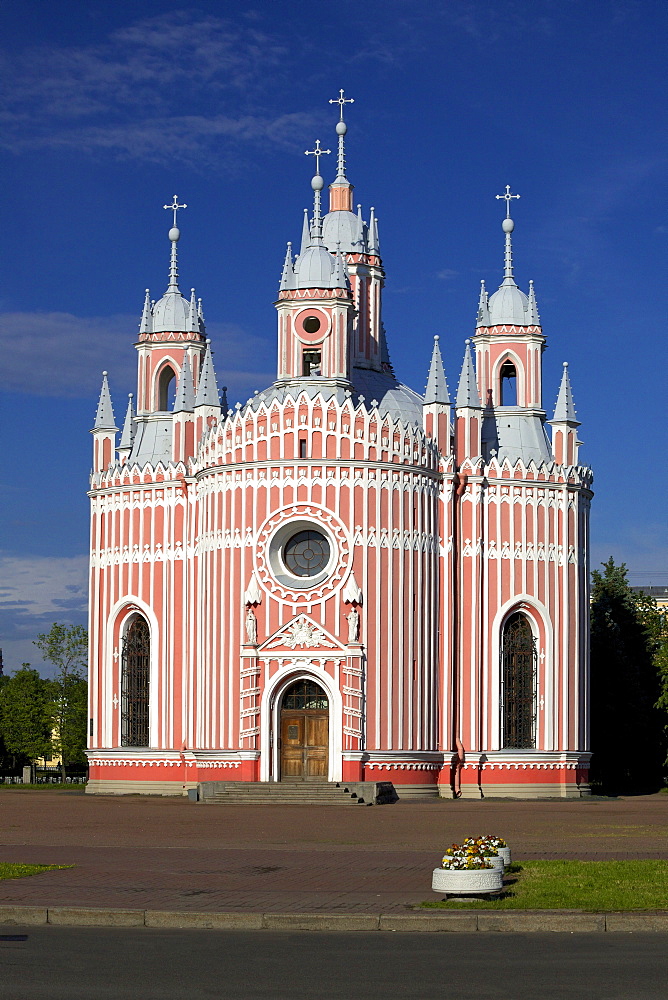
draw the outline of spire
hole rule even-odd
[[[118,450],[130,452],[134,441],[136,429],[135,418],[135,412],[133,402],[133,394],[129,393],[128,405]]]
[[[540,326],[540,317],[538,312],[536,299],[533,280],[530,280],[529,287],[529,321],[530,325]]]
[[[370,217],[368,231],[368,254],[379,256],[378,222],[375,216],[375,211],[374,207],[370,207]]]
[[[506,217],[503,221],[502,228],[505,234],[504,276],[504,279],[510,279],[510,283],[514,284],[512,258],[512,250],[511,235],[514,229],[514,222],[510,217],[510,204],[512,199],[520,199],[520,194],[514,195],[510,193],[510,185],[506,185],[506,192],[502,195],[496,195],[497,200],[501,199],[506,201]]]
[[[173,410],[174,413],[181,412],[192,412],[194,408],[195,402],[192,371],[188,355],[186,352],[176,395]]]
[[[439,344],[439,338],[436,334],[434,338],[434,344],[428,378],[424,400],[424,405],[435,403],[448,405],[450,401]]]
[[[171,249],[168,291],[175,292],[179,292],[178,283],[177,246],[180,235],[180,231],[177,226],[177,210],[187,208],[187,204],[178,205],[178,196],[174,195],[172,204],[163,206],[164,209],[173,211],[173,225],[169,232],[168,237],[172,244]]]
[[[195,296],[195,289],[191,287],[191,295],[189,307],[188,326],[189,330],[195,332],[199,332],[199,319],[197,307],[197,302]]]
[[[319,160],[321,155],[332,153],[330,149],[322,150],[320,147],[320,140],[316,140],[314,151],[305,151],[305,155],[314,155],[316,159],[316,171],[311,182],[311,186],[314,192],[314,210],[310,234],[310,245],[318,244],[322,244],[322,222],[321,193],[324,186],[324,182],[319,170]]]
[[[200,375],[197,393],[194,406],[198,406],[203,405],[220,406],[217,386],[210,345],[211,341],[207,339],[206,344],[207,344],[205,356]]]
[[[115,425],[115,421],[108,383],[107,372],[103,371],[103,380],[97,410],[94,425],[94,430],[105,430],[116,431],[119,429]]]
[[[229,410],[229,406],[227,396],[227,386],[223,386],[220,396],[220,403],[223,417],[227,416]]]
[[[470,340],[466,340],[466,348],[457,392],[456,403],[456,408],[467,407],[481,408],[481,405],[477,387],[476,378],[470,346]]]
[[[347,126],[344,120],[344,106],[348,103],[354,103],[354,99],[344,99],[344,90],[340,88],[340,96],[336,99],[330,99],[329,104],[338,104],[340,109],[340,118],[336,125],[336,129],[338,140],[337,175],[336,182],[347,182],[345,168],[345,151],[344,142],[347,131]]]
[[[153,332],[152,327],[152,309],[149,290],[148,287],[145,291],[145,298],[139,330],[140,334],[149,334]]]
[[[478,308],[477,321],[476,326],[490,326],[489,307],[489,297],[485,288],[485,284],[484,280],[481,280],[481,288]]]
[[[283,266],[279,289],[281,291],[292,288],[293,284],[292,279],[294,275],[292,260],[292,245],[290,241],[287,244],[286,254]]]
[[[568,362],[563,362],[563,373],[553,418],[553,422],[566,422],[572,425],[579,425],[576,415],[568,371]]]
[[[203,327],[205,323],[202,304],[202,299],[200,296],[197,300],[197,312],[198,318],[201,322],[201,326]]]

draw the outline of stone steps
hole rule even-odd
[[[343,783],[281,781],[283,782],[224,782],[206,783],[214,787],[207,788],[204,784],[200,786],[201,800],[207,804],[272,804],[287,805],[291,804],[346,805],[372,805],[374,800],[366,801],[354,788]]]

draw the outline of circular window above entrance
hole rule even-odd
[[[289,572],[298,577],[307,578],[316,577],[326,568],[330,558],[331,548],[328,540],[320,531],[312,530],[303,530],[291,536],[285,544],[283,550],[283,560]]]
[[[352,559],[351,541],[345,526],[333,512],[313,503],[301,503],[290,505],[274,513],[259,527],[255,553],[255,566],[259,582],[278,601],[293,604],[305,598],[310,602],[321,599],[333,593],[345,583]]]
[[[298,590],[310,589],[319,585],[329,577],[336,566],[337,554],[335,542],[328,531],[312,521],[302,519],[285,523],[272,535],[268,547],[268,559],[272,574],[280,584]]]

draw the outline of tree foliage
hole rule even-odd
[[[612,558],[603,564],[603,572],[594,571],[591,610],[591,746],[593,754],[590,776],[595,787],[607,794],[650,792],[657,790],[662,785],[665,745],[661,712],[657,707],[661,694],[656,662],[657,638],[653,631],[658,625],[647,602],[637,600],[629,588],[625,563],[617,566]]]
[[[66,781],[66,765],[85,762],[87,714],[87,685],[84,678],[87,664],[88,638],[86,629],[81,625],[70,626],[54,623],[49,632],[40,634],[35,642],[45,659],[55,666],[55,678],[51,681],[52,743],[54,752],[61,756],[62,780]]]
[[[6,749],[10,754],[33,762],[51,752],[51,733],[52,723],[49,690],[47,684],[37,671],[25,664],[13,674],[9,676],[0,688],[0,727]]]

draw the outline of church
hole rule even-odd
[[[215,371],[200,298],[181,294],[178,273],[178,197],[173,197],[168,288],[156,302],[147,290],[137,340],[137,383],[120,430],[115,422],[106,372],[92,432],[88,793],[183,795],[206,782],[392,783],[401,796],[575,797],[589,793],[588,650],[590,469],[578,463],[578,424],[566,363],[550,421],[543,402],[542,356],[546,346],[533,285],[523,292],[514,278],[510,187],[502,195],[503,268],[493,295],[481,284],[476,322],[465,348],[455,395],[449,393],[438,337],[425,352],[426,393],[406,387],[393,367],[382,315],[384,275],[377,219],[355,210],[346,167],[344,91],[338,103],[336,172],[324,207],[319,141],[313,150],[313,213],[305,215],[298,255],[288,242],[277,297],[276,379],[268,388],[230,410]]]

